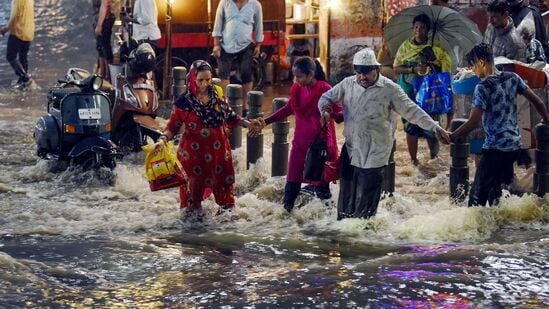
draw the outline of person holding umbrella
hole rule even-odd
[[[383,30],[383,44],[387,45],[394,56],[403,43],[413,37],[413,21],[418,15],[425,14],[430,19],[431,23],[430,31],[428,39],[432,45],[438,46],[445,50],[450,56],[452,60],[452,73],[459,66],[467,66],[465,56],[473,47],[482,42],[483,36],[476,23],[464,15],[457,11],[440,5],[419,5],[404,9],[390,18]]]
[[[399,75],[397,81],[401,87],[411,100],[416,101],[416,91],[413,85],[419,79],[433,71],[432,73],[447,72],[451,72],[452,61],[448,53],[438,46],[433,46],[433,41],[429,42],[428,34],[432,24],[430,18],[425,14],[419,14],[413,19],[412,26],[413,27],[412,38],[404,41],[399,48],[396,54],[393,66],[395,74]],[[432,131],[423,129],[418,126],[403,119],[404,129],[406,133],[408,149],[411,160],[414,165],[418,165],[417,153],[418,141],[419,137],[426,138],[429,146],[431,159],[437,158],[439,148],[439,144]],[[434,120],[439,121],[439,115],[430,115]],[[452,116],[449,116],[448,124]]]

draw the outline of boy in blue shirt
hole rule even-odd
[[[474,181],[469,196],[469,206],[485,206],[487,200],[491,206],[497,204],[502,194],[502,185],[507,185],[511,183],[513,175],[513,165],[518,157],[521,137],[517,121],[517,93],[525,96],[541,115],[544,123],[549,123],[549,115],[543,102],[525,83],[517,74],[510,72],[500,72],[495,69],[494,58],[490,47],[484,43],[474,47],[466,57],[476,75],[482,80],[475,88],[473,96],[472,109],[468,120],[451,134],[452,141],[465,135],[476,127],[477,123],[482,119],[482,123],[486,136],[483,146],[481,158],[477,168]]]

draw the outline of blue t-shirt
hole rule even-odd
[[[486,137],[483,147],[485,149],[494,149],[504,151],[511,151],[520,149],[521,141],[520,131],[518,126],[517,113],[517,94],[524,94],[528,88],[524,81],[515,73],[507,72],[501,72],[489,77],[477,85],[474,91],[472,106],[484,110],[482,117],[482,122]]]

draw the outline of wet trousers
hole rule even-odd
[[[13,35],[9,35],[7,45],[7,49],[6,58],[9,63],[13,69],[16,75],[19,77],[20,81],[26,82],[28,79],[28,60],[27,56],[31,42],[29,41],[24,41],[20,40],[17,36]]]
[[[519,154],[519,150],[507,152],[493,149],[483,149],[482,154],[476,171],[475,178],[469,196],[468,206],[485,206],[487,200],[491,206],[498,203],[502,193],[502,185],[509,185],[512,181],[514,172],[513,169],[514,162],[518,159]]]
[[[204,192],[206,188],[202,181],[190,178],[190,187],[185,186],[180,186],[180,208],[185,208],[190,211],[200,210],[202,207],[202,202],[204,199]],[[211,188],[215,198],[215,201],[222,209],[235,208],[235,200],[233,194],[233,184],[226,186],[215,186]]]
[[[381,195],[383,177],[385,166],[377,168],[367,168],[365,169],[357,167],[351,165],[346,146],[344,144],[340,158],[340,189],[338,201],[338,220],[345,218],[367,218],[375,216]]]
[[[299,194],[300,194],[301,184],[300,182],[291,182],[287,181],[284,190],[283,204],[285,209],[289,212],[291,212],[294,207],[295,201]]]
[[[289,212],[291,212],[295,205],[295,201],[301,192],[301,182],[293,182],[287,181],[284,190],[283,204],[285,209]],[[332,195],[330,191],[329,183],[322,182],[318,185],[307,185],[314,188],[314,194],[319,198],[323,200],[330,199]]]

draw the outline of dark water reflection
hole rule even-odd
[[[195,235],[175,234],[167,238],[152,238],[118,237],[114,239],[91,237],[82,238],[37,236],[22,237],[2,236],[2,250],[18,262],[13,275],[3,274],[4,285],[0,290],[4,296],[0,303],[4,307],[17,307],[30,304],[46,306],[85,304],[89,305],[142,307],[155,306],[184,306],[215,307],[225,305],[240,307],[249,305],[286,307],[296,306],[361,307],[368,305],[374,307],[448,308],[507,307],[524,306],[541,308],[547,297],[544,255],[546,242],[525,244],[537,248],[527,257],[504,253],[511,249],[496,245],[473,246],[469,245],[397,246],[362,245],[354,249],[369,254],[345,253],[350,243],[288,241],[262,237],[238,236],[227,234],[200,233]],[[523,290],[525,281],[532,282],[528,290]]]
[[[266,161],[247,172],[242,167],[245,155],[243,150],[234,151],[235,160],[240,161],[237,178],[237,219],[211,218],[216,209],[211,201],[205,202],[208,220],[200,225],[179,222],[177,190],[150,193],[142,169],[143,156],[138,154],[124,159],[113,173],[72,171],[55,174],[50,172],[47,162],[37,160],[32,134],[35,121],[45,111],[45,92],[70,66],[92,69],[96,56],[91,27],[91,6],[88,0],[36,0],[36,38],[31,47],[30,60],[31,73],[41,89],[21,93],[10,89],[13,74],[6,61],[0,61],[0,236],[0,308],[47,307],[103,307],[146,308],[169,307],[261,307],[482,308],[543,308],[549,301],[549,225],[549,202],[531,197],[508,197],[501,208],[472,209],[451,204],[447,201],[448,169],[446,162],[431,162],[427,174],[407,164],[407,153],[401,149],[397,152],[397,195],[382,201],[376,219],[335,221],[335,210],[314,199],[288,216],[279,203],[285,180],[269,178],[270,148],[265,150]],[[8,10],[3,1],[0,10],[0,20],[7,20]],[[1,57],[5,54],[5,37],[0,45]]]

